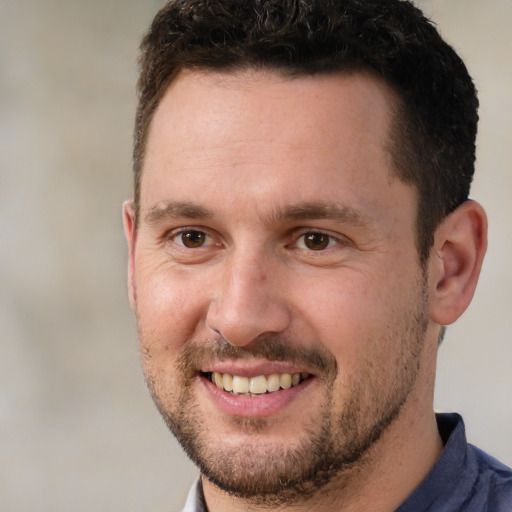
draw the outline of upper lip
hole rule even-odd
[[[260,360],[227,360],[223,361],[213,362],[201,368],[201,373],[207,373],[214,372],[247,377],[255,377],[260,375],[306,373],[310,373],[307,368],[301,367],[288,362]]]

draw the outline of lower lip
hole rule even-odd
[[[286,390],[282,390],[253,397],[249,397],[237,395],[233,395],[219,388],[209,380],[201,375],[200,380],[203,387],[213,400],[216,406],[224,413],[231,416],[240,417],[266,417],[276,413],[282,410],[296,400],[312,383],[315,379],[311,377],[303,381],[299,384]]]

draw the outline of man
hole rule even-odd
[[[135,188],[133,201],[125,204],[124,217],[129,249],[129,292],[138,325],[144,371],[151,394],[167,424],[202,473],[190,494],[185,511],[287,510],[332,511],[512,510],[512,470],[467,443],[459,415],[434,415],[433,397],[437,348],[446,327],[462,314],[473,296],[486,247],[486,215],[479,204],[468,199],[474,164],[477,106],[476,91],[463,63],[416,7],[401,0],[272,1],[175,0],[160,10],[142,44],[134,155]]]

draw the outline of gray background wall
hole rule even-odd
[[[0,0],[0,511],[177,511],[196,472],[165,428],[147,394],[139,367],[135,327],[125,294],[125,251],[121,222],[121,201],[130,195],[131,176],[130,165],[132,119],[135,105],[136,53],[139,40],[161,0]],[[474,304],[448,334],[440,355],[436,407],[440,410],[459,410],[465,415],[470,439],[512,465],[512,392],[512,310],[512,68],[511,1],[504,0],[433,0],[420,3],[466,60],[481,92],[481,121],[478,145],[478,169],[473,194],[487,209],[491,223],[489,252]]]

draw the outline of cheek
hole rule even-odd
[[[136,310],[142,368],[149,388],[156,402],[165,405],[175,394],[168,391],[182,387],[178,362],[184,345],[193,333],[195,327],[191,323],[191,319],[194,315],[192,295],[187,292],[186,284],[180,284],[161,274],[155,273],[151,275],[140,275],[140,279],[136,279]]]
[[[375,280],[358,279],[347,275],[340,279],[327,278],[323,283],[318,281],[314,285],[307,288],[307,292],[302,293],[303,299],[302,309],[312,320],[316,317],[322,329],[334,333],[340,331],[350,333],[359,332],[370,323],[379,319],[384,300],[381,288],[375,285]]]
[[[388,345],[394,341],[389,334],[397,320],[407,306],[394,279],[385,280],[372,275],[364,275],[358,272],[346,272],[342,279],[327,279],[322,283],[317,281],[314,287],[310,287],[307,293],[303,290],[300,310],[305,323],[319,341],[336,357],[340,370],[347,376],[358,371],[357,369],[363,360],[368,361],[377,358],[385,358],[393,348]]]
[[[172,272],[163,267],[145,270],[135,274],[136,312],[142,352],[150,353],[153,359],[158,358],[164,360],[174,360],[179,350],[196,332],[204,317],[207,306],[207,302],[202,291],[204,287],[198,285],[193,276]]]

